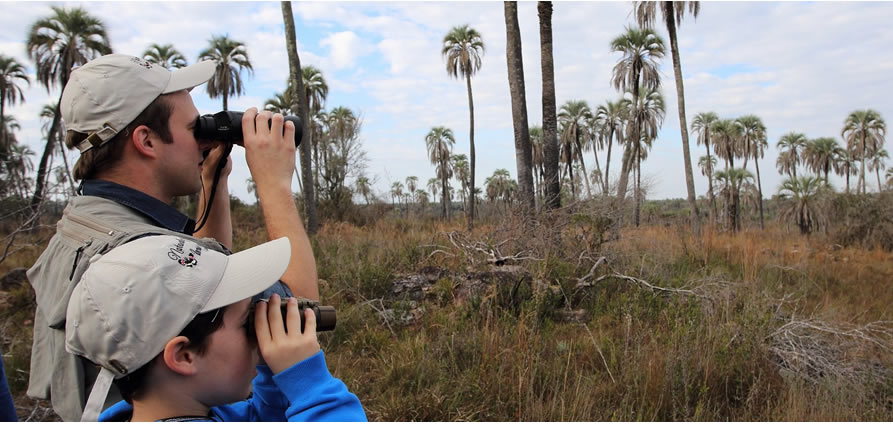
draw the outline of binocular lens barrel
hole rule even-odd
[[[301,327],[303,333],[305,321],[303,318],[304,310],[308,308],[312,309],[315,315],[317,332],[327,331],[331,331],[336,328],[337,320],[336,309],[332,306],[328,306],[320,305],[316,302],[300,298],[298,300],[298,307],[302,316]],[[248,333],[254,334],[254,306],[252,306],[248,316]],[[280,309],[284,324],[287,313],[287,306],[288,300],[281,300]]]
[[[217,113],[204,115],[198,118],[194,132],[196,139],[210,140],[228,142],[241,146],[243,145],[242,120],[243,112],[237,111],[222,111]],[[296,147],[301,143],[303,126],[300,118],[296,116],[284,116],[285,121],[291,121],[295,126],[295,145]],[[267,124],[271,127],[271,119]]]

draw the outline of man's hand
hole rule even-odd
[[[268,186],[277,189],[287,188],[290,194],[292,177],[295,169],[295,148],[294,144],[295,130],[293,123],[289,122],[285,123],[282,115],[264,111],[258,113],[256,108],[251,107],[242,115],[242,126],[246,160],[257,187],[260,195]],[[266,125],[271,119],[271,126]],[[283,125],[286,129],[283,135]]]
[[[269,303],[264,301],[258,302],[254,312],[255,318],[255,331],[260,352],[265,363],[270,367],[274,374],[278,374],[296,364],[314,355],[320,350],[316,330],[316,319],[312,310],[308,308],[303,313],[298,308],[297,299],[289,297],[286,317],[284,323],[280,308],[280,298],[279,294],[272,294]],[[305,324],[303,333],[301,329],[302,314]],[[273,309],[268,308],[273,305]]]

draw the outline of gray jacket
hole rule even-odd
[[[230,254],[229,250],[213,239],[199,239],[155,225],[151,220],[135,210],[113,201],[98,197],[81,195],[71,200],[57,224],[57,231],[42,254],[26,274],[38,298],[35,316],[28,395],[33,398],[52,399],[53,410],[65,421],[78,421],[97,372],[94,366],[86,360],[65,351],[65,321],[68,302],[73,289],[89,265],[89,260],[97,254],[103,254],[119,245],[148,234],[160,234],[175,235],[195,241],[208,248]],[[116,389],[108,395],[106,407],[121,399]]]

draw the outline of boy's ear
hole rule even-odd
[[[155,133],[148,127],[144,125],[140,125],[133,131],[129,138],[131,144],[140,155],[146,156],[154,158],[157,157],[156,146],[157,141]]]
[[[195,350],[188,347],[190,340],[184,336],[177,336],[169,341],[165,346],[162,354],[164,363],[169,369],[178,374],[183,375],[192,375],[196,373],[197,367],[198,354]]]

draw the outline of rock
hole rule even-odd
[[[394,299],[401,300],[406,300],[419,301],[423,300],[430,291],[435,281],[430,281],[425,275],[417,274],[411,274],[398,277],[392,284],[391,289],[391,295]]]
[[[26,274],[27,268],[19,267],[11,270],[0,279],[0,290],[9,291],[20,287],[23,285],[29,285]]]
[[[572,310],[568,309],[564,309],[556,312],[560,319],[566,322],[582,323],[586,322],[586,316],[587,312],[583,309]]]

